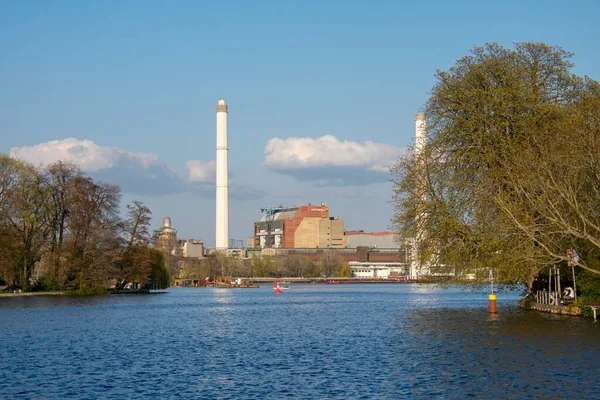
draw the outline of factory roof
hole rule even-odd
[[[295,206],[287,207],[282,205],[265,207],[261,208],[263,215],[260,221],[262,222],[270,220],[275,221],[280,220],[293,220],[299,210],[304,209],[311,207],[311,211],[320,211],[329,213],[329,208],[322,202],[320,206],[309,203],[302,206]]]
[[[297,212],[299,207],[285,207],[287,208],[280,207],[282,208],[262,209],[264,213],[260,221],[266,221],[270,219],[273,220],[278,220],[293,219]]]
[[[273,218],[274,220],[293,219],[297,211],[297,209],[293,209],[291,210],[287,210],[279,212],[274,214]]]

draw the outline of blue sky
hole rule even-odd
[[[215,216],[214,164],[215,156],[215,106],[220,98],[229,104],[230,239],[244,239],[252,234],[252,222],[261,218],[260,207],[327,202],[332,214],[344,219],[346,230],[388,231],[393,211],[387,166],[414,140],[414,115],[420,111],[434,82],[435,69],[447,69],[474,46],[494,41],[509,47],[515,42],[538,41],[561,46],[574,53],[575,73],[600,79],[599,3],[579,1],[262,1],[82,1],[0,0],[0,151],[38,164],[63,159],[76,161],[93,177],[122,185],[124,203],[141,199],[153,212],[153,229],[169,214],[180,237],[203,239],[208,246],[214,246]]]

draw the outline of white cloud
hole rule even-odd
[[[135,153],[126,151],[116,147],[106,147],[100,146],[89,140],[81,140],[73,138],[69,138],[61,140],[56,140],[28,147],[15,147],[11,149],[10,154],[12,157],[20,159],[35,165],[47,165],[59,161],[70,162],[79,165],[82,170],[89,172],[94,172],[104,169],[112,168],[125,160],[136,162],[145,169],[149,168],[151,165],[160,163],[157,155],[146,153]]]
[[[356,185],[363,185],[389,179],[389,169],[403,153],[404,149],[386,144],[367,141],[361,143],[350,141],[342,141],[331,135],[326,135],[319,138],[290,138],[286,139],[274,138],[269,141],[265,148],[264,165],[279,172],[296,177],[301,180],[312,180],[318,186],[333,185],[337,186]]]
[[[59,161],[69,162],[79,165],[82,171],[86,172],[95,179],[120,185],[124,192],[147,195],[173,193],[182,191],[184,187],[182,180],[172,169],[161,161],[157,155],[148,153],[137,152],[131,152],[115,147],[100,146],[89,140],[83,140],[71,138],[60,140],[54,140],[33,146],[15,147],[11,149],[10,156],[20,159],[34,165],[47,165]]]
[[[327,166],[344,167],[362,167],[369,171],[389,173],[389,167],[396,161],[404,150],[391,145],[366,141],[361,143],[350,141],[341,141],[332,135],[326,135],[319,138],[289,138],[284,140],[279,138],[273,138],[266,144],[264,164],[269,167],[273,167],[277,169],[294,169],[311,168]]]
[[[137,152],[131,152],[115,147],[108,147],[100,146],[89,140],[81,140],[73,138],[50,141],[33,146],[15,147],[11,149],[10,156],[20,159],[34,165],[48,165],[58,161],[69,162],[76,164],[85,172],[96,180],[118,184],[124,192],[137,195],[150,196],[189,192],[209,198],[214,198],[216,174],[216,164],[215,160],[209,161],[191,160],[186,163],[187,177],[183,179],[170,167],[161,161],[157,154]],[[238,185],[230,179],[230,197],[241,199],[253,199],[264,196],[264,191],[259,188],[242,184]]]
[[[191,160],[186,162],[186,167],[188,175],[188,181],[193,182],[215,182],[216,178],[216,162],[212,161],[204,162],[200,160]]]

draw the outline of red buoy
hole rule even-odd
[[[274,289],[274,294],[282,294],[282,292],[279,280],[276,280],[273,287]]]

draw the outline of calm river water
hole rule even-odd
[[[277,297],[268,284],[256,289],[170,289],[166,294],[89,297],[34,297],[0,298],[0,398],[116,398],[161,398],[254,399],[305,398],[311,399],[430,398],[600,398],[600,324],[592,320],[519,311],[516,307],[517,293],[499,293],[497,317],[487,313],[487,293],[413,285],[295,285]]]

